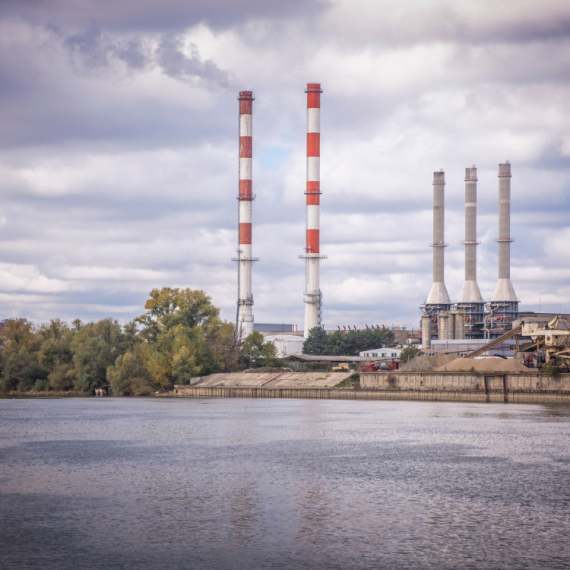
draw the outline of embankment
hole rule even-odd
[[[267,376],[242,374],[221,374],[205,378],[193,386],[175,386],[170,395],[174,397],[209,398],[285,398],[383,400],[410,400],[519,403],[570,403],[570,373],[550,377],[534,373],[519,374],[456,372],[429,372],[425,373],[388,371],[384,372],[364,373],[360,374],[360,389],[335,387],[346,378],[346,374],[324,373],[287,373]]]

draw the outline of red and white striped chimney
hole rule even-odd
[[[239,228],[238,257],[233,260],[238,261],[238,291],[236,325],[236,335],[238,339],[244,339],[253,332],[253,324],[254,320],[252,308],[254,303],[252,292],[252,264],[258,260],[252,257],[252,202],[255,197],[252,192],[252,105],[254,98],[252,91],[241,91],[239,95],[239,175],[238,216]]]
[[[320,253],[320,147],[320,101],[322,90],[320,84],[308,84],[306,89],[307,97],[307,170],[306,199],[306,242],[304,259],[306,266],[305,313],[304,336],[307,337],[311,328],[323,326],[321,322],[322,296],[319,280],[320,259],[324,258]]]

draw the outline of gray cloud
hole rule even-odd
[[[328,2],[321,0],[290,0],[286,2],[268,2],[264,0],[237,0],[230,2],[223,0],[194,0],[190,3],[184,0],[143,0],[129,1],[103,0],[84,0],[80,2],[73,0],[4,0],[0,5],[0,16],[21,16],[35,23],[46,23],[59,27],[85,27],[94,22],[106,29],[118,31],[169,32],[179,31],[203,22],[214,29],[223,29],[254,19],[282,19],[293,18],[301,14],[316,14],[327,8]]]
[[[104,37],[99,27],[91,27],[85,31],[74,34],[64,39],[64,44],[69,51],[73,61],[75,70],[81,73],[85,71],[99,71],[109,67],[111,63],[111,58],[115,58],[125,63],[128,70],[141,72],[148,68],[156,65],[169,77],[185,81],[203,80],[212,85],[217,85],[221,87],[228,87],[230,83],[230,73],[221,70],[212,60],[202,60],[198,46],[194,43],[190,43],[186,49],[190,55],[185,54],[184,40],[182,36],[169,34],[162,36],[156,49],[145,47],[140,39],[115,39],[111,37]]]
[[[228,87],[230,83],[229,74],[220,70],[214,62],[210,60],[203,61],[201,57],[197,46],[193,43],[189,44],[190,56],[187,56],[183,51],[183,39],[178,36],[163,36],[157,49],[155,55],[157,64],[159,65],[164,73],[170,77],[181,79],[191,79],[197,77],[218,85],[222,87]]]
[[[382,19],[365,4],[312,4],[255,2],[194,4],[140,2],[136,13],[121,2],[96,4],[56,2],[4,3],[0,6],[0,121],[0,316],[95,318],[111,315],[122,319],[141,311],[148,291],[155,286],[189,286],[207,289],[229,320],[235,312],[235,274],[237,167],[237,90],[253,89],[257,96],[254,105],[254,253],[262,259],[254,268],[255,320],[302,323],[304,272],[299,258],[304,241],[305,82],[321,81],[324,86],[322,120],[322,244],[329,258],[322,266],[326,325],[404,322],[417,325],[418,307],[429,290],[431,271],[431,173],[443,166],[447,175],[447,284],[452,297],[460,290],[463,278],[463,169],[475,162],[479,168],[480,287],[488,297],[496,280],[497,163],[509,158],[513,164],[513,282],[524,303],[534,304],[540,290],[570,306],[565,245],[568,238],[570,133],[568,55],[563,4],[506,11],[500,1],[496,11],[480,3],[444,4],[447,14],[413,1],[380,5]]]

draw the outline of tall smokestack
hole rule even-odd
[[[444,248],[448,246],[444,241],[444,197],[445,175],[444,171],[434,172],[433,189],[433,241],[430,245],[433,249],[433,283],[427,300],[425,305],[450,305],[450,299],[444,281]],[[446,311],[449,307],[444,308]]]
[[[239,95],[239,178],[238,213],[239,234],[238,243],[238,257],[233,259],[238,262],[238,291],[236,325],[236,338],[244,339],[253,332],[253,324],[254,320],[252,308],[254,303],[252,292],[252,264],[258,260],[252,257],[252,202],[255,197],[252,192],[252,105],[254,98],[252,91],[241,91]]]
[[[499,165],[498,177],[499,179],[499,237],[494,240],[498,242],[499,254],[499,277],[491,303],[498,302],[517,303],[517,298],[512,284],[510,278],[510,243],[515,240],[510,237],[510,212],[511,190],[510,186],[511,172],[511,166],[508,161]]]
[[[465,304],[472,303],[484,303],[477,282],[477,260],[476,247],[481,242],[477,240],[477,167],[465,168],[465,239],[462,243],[465,245],[465,282],[457,303]]]
[[[320,255],[320,160],[320,99],[322,91],[320,84],[308,84],[306,89],[307,97],[307,170],[306,199],[306,241],[305,254],[301,257],[305,259],[306,277],[306,283],[304,296],[305,310],[304,336],[307,337],[312,328],[321,326],[322,296],[319,280],[320,259],[326,257]]]

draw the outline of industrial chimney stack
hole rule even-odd
[[[465,244],[465,282],[456,305],[457,310],[465,314],[465,321],[466,337],[471,338],[482,338],[482,332],[484,313],[484,302],[477,281],[477,245],[481,243],[477,239],[477,170],[474,166],[465,170],[465,240],[461,243]]]
[[[322,91],[320,84],[308,84],[306,89],[307,97],[307,159],[306,208],[306,239],[305,254],[299,257],[305,259],[306,272],[304,300],[305,306],[304,337],[308,337],[310,330],[315,327],[322,326],[322,294],[319,281],[320,260],[326,257],[320,254],[320,132],[320,99]]]
[[[490,306],[490,313],[491,324],[490,331],[492,335],[496,336],[512,328],[512,321],[517,318],[518,310],[518,301],[510,277],[510,243],[515,240],[510,237],[510,213],[511,191],[511,166],[508,161],[499,165],[498,177],[499,181],[499,237],[494,240],[498,242],[499,254],[499,277]]]
[[[238,262],[238,291],[236,325],[236,338],[243,340],[253,332],[254,316],[253,318],[252,265],[258,260],[252,257],[252,202],[255,197],[252,192],[252,104],[254,99],[252,91],[241,91],[239,95],[239,182],[238,209],[238,257],[233,259]]]
[[[444,249],[447,245],[444,241],[444,196],[445,174],[442,170],[434,173],[433,188],[433,241],[430,245],[433,249],[433,283],[427,300],[422,309],[424,314],[422,322],[423,337],[422,342],[424,348],[428,348],[431,342],[431,338],[438,335],[438,318],[441,313],[449,311],[451,303],[444,281]],[[426,334],[429,329],[429,339]],[[429,327],[427,323],[429,318]]]

